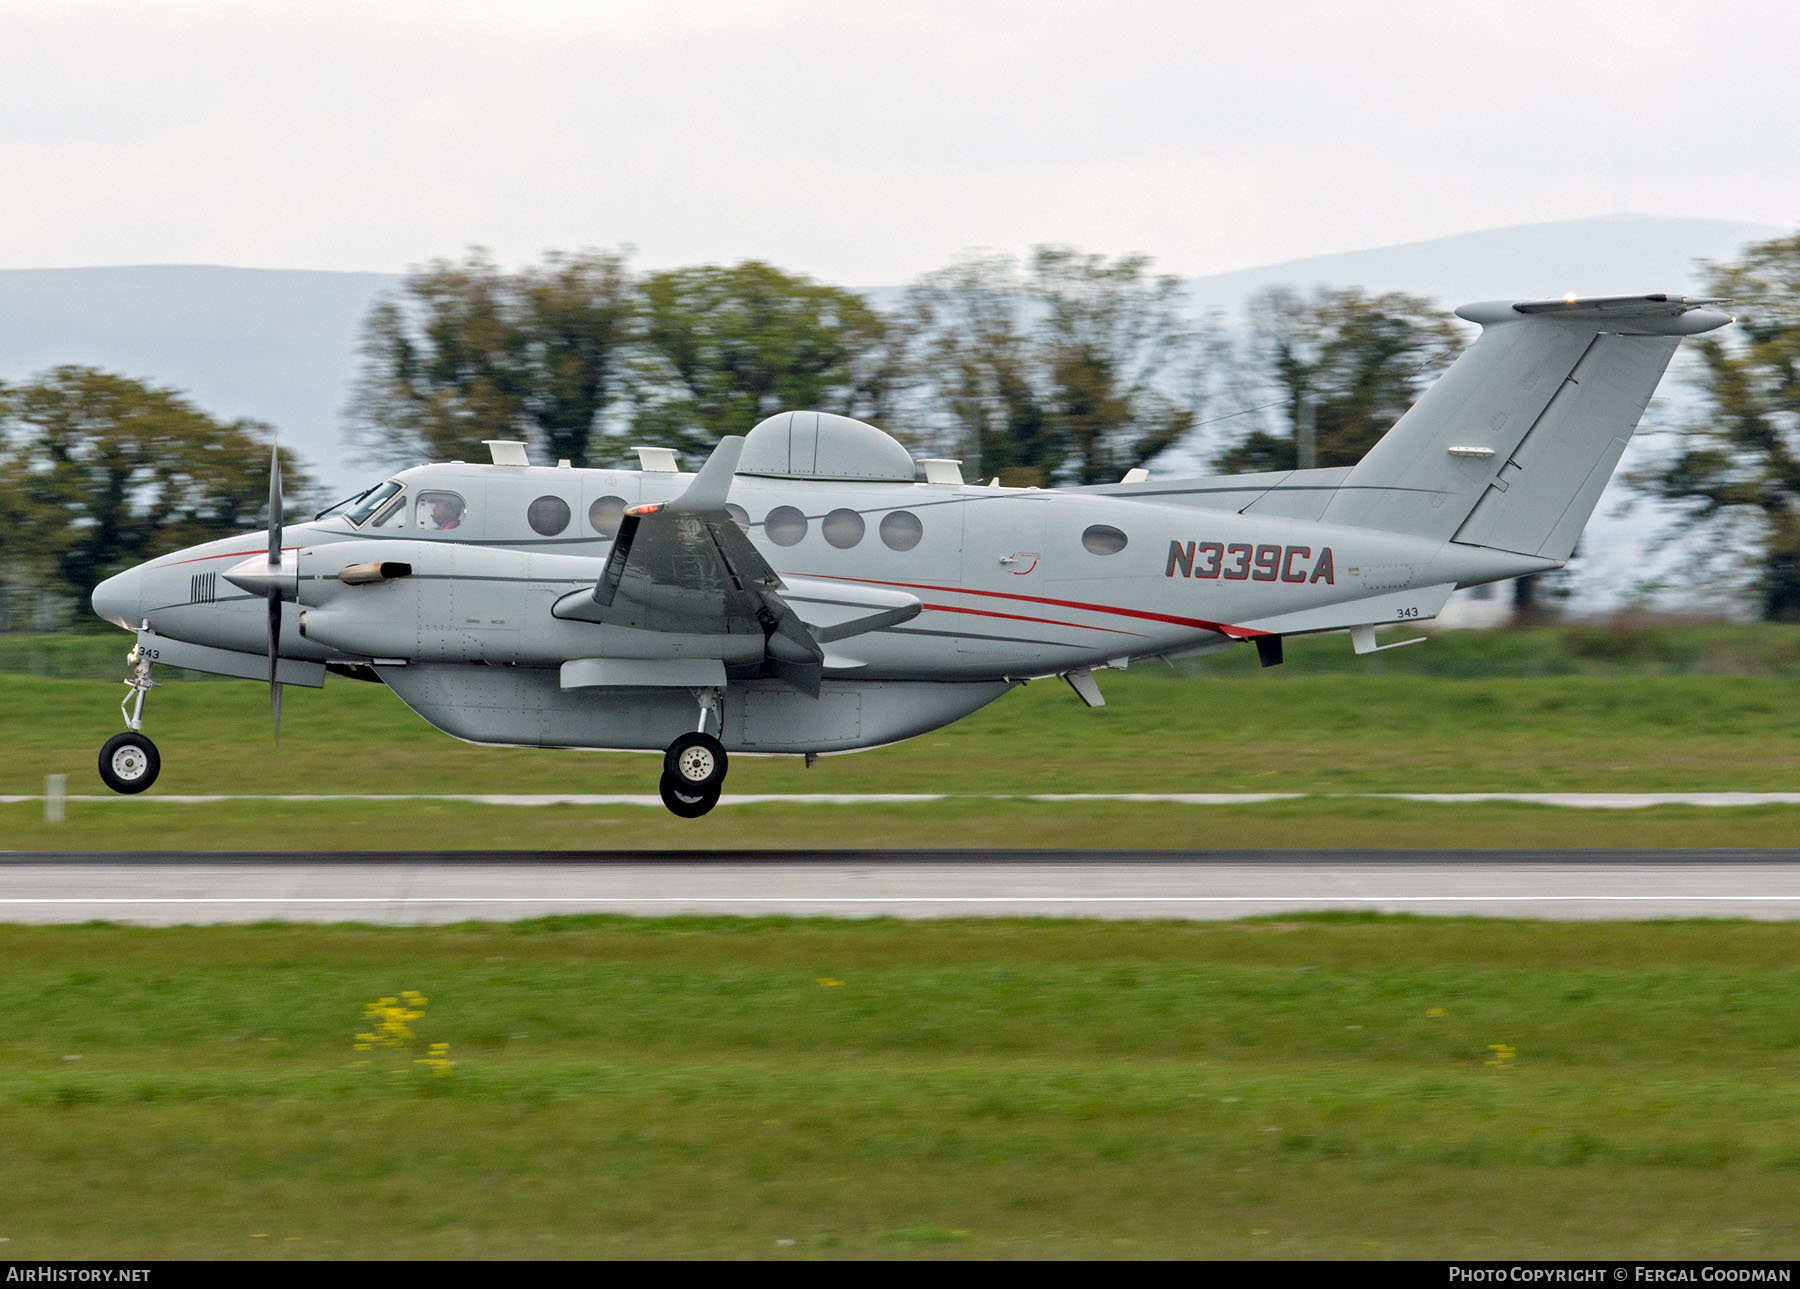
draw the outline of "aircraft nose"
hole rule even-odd
[[[142,623],[142,580],[136,570],[129,570],[104,581],[94,589],[91,599],[93,610],[98,616],[133,631]]]

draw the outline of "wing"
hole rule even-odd
[[[820,625],[812,626],[783,597],[788,587],[727,513],[725,503],[745,439],[733,435],[722,440],[682,496],[668,502],[634,507],[626,513],[609,559],[594,586],[562,597],[552,607],[553,616],[670,635],[728,637],[761,636],[766,669],[816,697],[826,660],[823,644],[906,620],[921,611],[921,602],[903,593],[806,579],[803,602]]]

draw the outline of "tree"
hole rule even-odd
[[[784,409],[823,410],[875,421],[885,416],[894,373],[885,320],[859,295],[751,260],[734,266],[698,266],[651,274],[641,281],[644,312],[642,350],[633,370],[632,435],[704,456],[726,434],[743,434],[762,418]]]
[[[1688,525],[1723,528],[1744,538],[1762,619],[1800,622],[1800,234],[1749,246],[1735,263],[1707,266],[1705,293],[1732,300],[1738,326],[1693,342],[1701,363],[1695,384],[1704,401],[1704,413],[1688,427],[1683,446],[1667,459],[1632,473],[1629,482],[1646,492],[1685,505]]]
[[[1181,283],[1172,276],[1152,276],[1148,257],[1131,255],[1112,261],[1065,246],[1038,246],[1024,267],[1010,256],[977,253],[921,278],[909,289],[904,314],[913,352],[914,380],[952,445],[974,472],[1019,485],[1110,482],[1180,440],[1195,424],[1196,332],[1183,315]]]
[[[636,286],[621,254],[589,251],[573,255],[550,252],[542,265],[523,272],[516,281],[529,377],[523,395],[526,414],[552,458],[579,461],[592,457],[592,437],[601,430],[607,409],[626,392],[625,362],[639,331],[639,300]]]
[[[1217,458],[1214,465],[1222,474],[1291,469],[1303,464],[1308,416],[1311,420],[1311,466],[1354,466],[1461,350],[1464,341],[1451,316],[1420,298],[1399,293],[1371,296],[1356,288],[1319,288],[1309,300],[1291,288],[1277,286],[1255,294],[1246,307],[1250,324],[1244,373],[1253,387],[1268,391],[1280,413],[1277,430],[1255,429]]]
[[[100,580],[128,566],[187,545],[265,525],[271,427],[248,419],[221,423],[176,392],[89,367],[63,366],[0,392],[0,507],[8,511],[0,535],[8,568],[27,570],[39,583],[70,597],[84,597]],[[307,475],[289,459],[283,470],[286,496],[303,499],[311,487]]]
[[[502,272],[485,250],[474,249],[460,262],[439,259],[408,275],[400,287],[377,300],[363,326],[361,371],[347,412],[352,436],[372,463],[407,465],[422,459],[483,459],[486,439],[522,439],[550,457],[585,463],[610,407],[625,395],[623,361],[637,333],[639,303],[623,254],[611,252],[550,253],[541,264],[516,273]]]

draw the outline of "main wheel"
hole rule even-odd
[[[697,818],[709,812],[717,803],[720,794],[717,788],[694,793],[685,785],[671,779],[666,773],[660,778],[659,789],[663,803],[673,814],[683,818]]]
[[[160,771],[160,758],[153,741],[140,733],[128,731],[113,736],[103,747],[98,758],[99,774],[106,786],[117,793],[132,794],[144,791],[154,783]]]
[[[668,748],[665,755],[664,777],[678,785],[684,795],[692,795],[711,790],[715,798],[727,772],[728,760],[725,750],[719,740],[703,732],[691,732],[678,737]]]

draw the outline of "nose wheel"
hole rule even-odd
[[[126,731],[114,736],[103,746],[98,759],[99,775],[108,788],[121,794],[134,794],[144,791],[154,783],[160,771],[160,758],[157,748],[147,736],[135,731]]]

